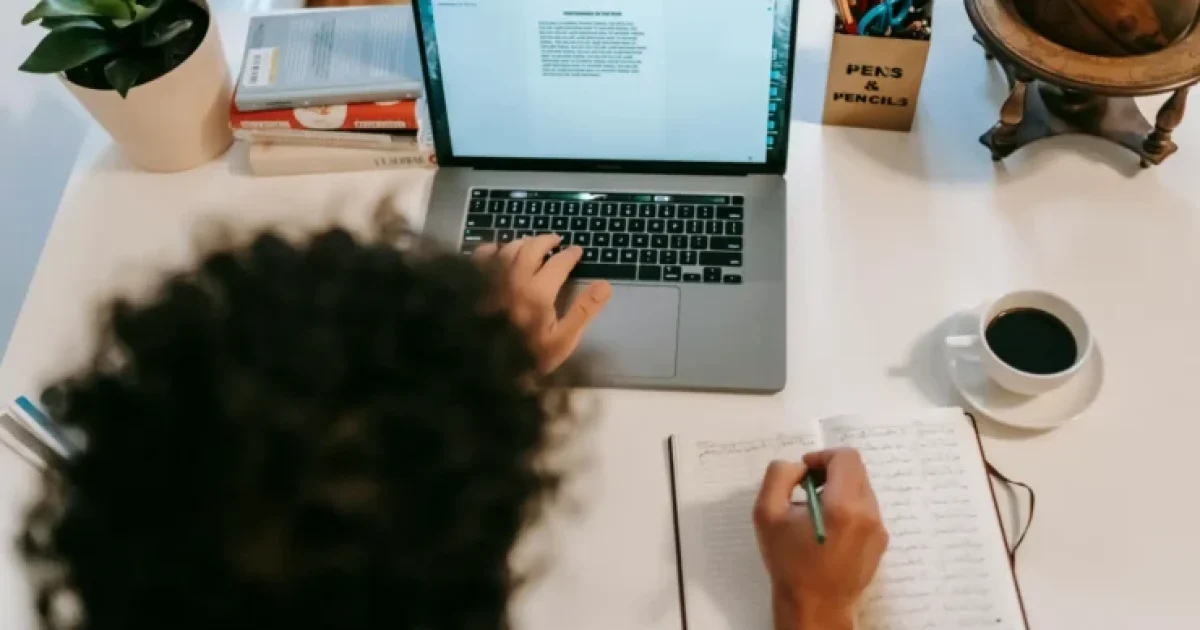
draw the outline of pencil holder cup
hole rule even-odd
[[[908,38],[845,34],[841,20],[835,17],[835,21],[823,118],[824,124],[909,132],[913,122],[931,40],[931,28],[926,38]]]

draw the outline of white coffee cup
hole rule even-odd
[[[978,327],[976,334],[947,337],[946,344],[954,348],[973,350],[986,376],[1006,389],[1023,395],[1036,395],[1050,391],[1066,383],[1092,359],[1094,342],[1090,327],[1080,311],[1062,297],[1045,291],[1023,290],[1005,294],[980,309]],[[988,345],[985,334],[988,326],[998,315],[1014,309],[1036,309],[1050,314],[1065,324],[1075,339],[1077,351],[1076,360],[1068,369],[1051,374],[1037,374],[1018,369],[1002,361]]]

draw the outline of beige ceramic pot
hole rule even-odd
[[[136,164],[150,171],[171,172],[193,168],[223,154],[233,141],[228,121],[231,87],[230,76],[218,34],[215,16],[210,15],[209,26],[202,43],[184,63],[152,82],[134,87],[123,100],[115,90],[96,90],[76,85],[63,77],[63,82]]]

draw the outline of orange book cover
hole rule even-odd
[[[417,128],[416,101],[404,100],[387,102],[361,103],[286,109],[241,112],[231,103],[230,126],[235,129],[302,129],[325,130],[409,130]]]

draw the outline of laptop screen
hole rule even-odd
[[[428,96],[440,149],[454,158],[683,162],[757,165],[782,163],[786,158],[794,0],[417,0],[427,67]]]

